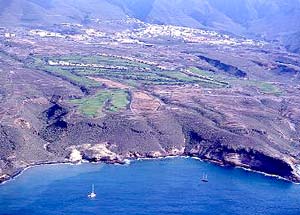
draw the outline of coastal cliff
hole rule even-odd
[[[261,172],[272,175],[279,176],[290,181],[296,182],[300,182],[299,166],[297,160],[278,151],[271,147],[265,142],[256,142],[257,140],[246,135],[240,135],[218,128],[213,124],[209,125],[202,117],[184,112],[160,111],[155,114],[147,115],[137,118],[132,115],[114,115],[108,116],[102,119],[90,121],[80,120],[76,123],[72,124],[66,121],[67,126],[63,128],[55,121],[51,123],[56,125],[41,130],[47,134],[41,136],[49,142],[44,146],[48,156],[39,154],[39,158],[33,158],[30,163],[23,157],[24,160],[20,160],[20,157],[10,157],[8,165],[2,165],[1,182],[7,180],[19,173],[23,169],[29,166],[37,164],[62,162],[77,163],[83,161],[125,164],[126,159],[151,158],[158,158],[170,156],[184,156],[197,157],[203,160],[225,166],[235,166]],[[56,138],[49,140],[49,135]],[[58,116],[56,120],[62,120]]]

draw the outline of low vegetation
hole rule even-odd
[[[223,81],[219,80],[215,77],[211,77],[203,71],[193,67],[190,69],[191,73],[187,73],[179,70],[173,70],[175,71],[161,69],[153,65],[137,61],[110,56],[102,56],[98,55],[92,56],[68,55],[67,56],[35,58],[31,61],[31,65],[36,68],[42,69],[50,73],[68,80],[73,83],[87,88],[94,87],[98,87],[99,84],[86,77],[89,76],[105,78],[127,84],[135,87],[145,85],[174,85],[197,84],[203,87],[215,88],[226,87],[230,85]],[[56,62],[66,62],[71,64],[69,65],[48,65],[49,60]]]
[[[231,87],[230,86],[230,84],[226,81],[223,79],[225,78],[220,75],[218,75],[212,72],[202,70],[196,67],[191,67],[186,70],[200,79],[200,85],[204,87],[215,88]]]
[[[104,89],[99,91],[99,92],[92,96],[79,99],[74,99],[70,100],[71,103],[76,105],[81,113],[90,117],[96,117],[103,116],[105,112],[117,112],[123,110],[121,109],[126,109],[126,107],[129,103],[129,97],[128,92],[122,90],[110,89]]]
[[[69,81],[74,84],[88,88],[92,87],[96,87],[100,86],[99,83],[96,82],[83,76],[78,75],[73,73],[73,72],[66,68],[62,68],[58,66],[46,66],[45,65],[44,70],[52,74],[60,77]]]
[[[253,80],[241,80],[243,81],[238,81],[234,84],[239,84],[240,86],[247,87],[252,87],[257,88],[258,91],[263,94],[273,95],[278,96],[282,95],[283,92],[281,88],[272,83],[259,81]]]
[[[261,93],[267,94],[271,94],[276,95],[278,96],[282,94],[282,90],[278,87],[271,83],[263,82],[255,82],[254,86],[255,85],[258,88]]]

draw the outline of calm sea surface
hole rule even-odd
[[[211,215],[255,214],[272,215],[300,215],[300,186],[273,178],[239,169],[229,168],[224,168],[197,160],[184,158],[174,158],[170,159],[135,161],[126,166],[98,164],[66,165],[49,165],[32,168],[27,170],[19,177],[0,186],[0,215],[114,215],[158,215],[176,215],[182,214],[191,215],[195,214]],[[91,184],[95,184],[96,199],[92,200],[86,197],[91,190]],[[207,172],[209,183],[201,182],[202,174]]]

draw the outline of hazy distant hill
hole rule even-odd
[[[139,8],[130,6],[134,0],[110,0],[117,5],[122,5],[126,13],[131,12],[129,13],[137,18],[142,18],[146,21],[151,22],[180,25],[194,27],[204,27],[216,30],[228,31],[235,34],[261,35],[268,39],[280,39],[285,42],[288,36],[290,44],[291,40],[290,35],[294,35],[300,32],[300,0],[294,0],[229,0],[177,0],[173,1],[165,0],[142,0],[138,3],[144,2],[147,7],[143,10],[145,14],[141,15],[136,12]],[[292,45],[299,45],[298,40],[297,42]]]
[[[168,0],[111,0],[109,1],[121,7],[125,13],[145,21],[164,24],[171,24],[184,26],[205,28],[222,31],[226,31],[240,35],[254,35],[261,36],[267,39],[274,40],[279,40],[292,50],[299,52],[300,45],[298,37],[300,33],[300,0],[211,0],[176,0],[172,1]],[[143,5],[142,10],[133,2],[139,2],[138,5]]]
[[[7,25],[36,24],[50,24],[64,22],[81,22],[87,17],[91,17],[105,19],[119,19],[127,16],[134,17],[147,22],[163,24],[169,24],[201,28],[205,28],[233,33],[241,35],[256,35],[264,37],[271,40],[275,39],[283,42],[294,51],[299,51],[300,46],[298,36],[300,33],[300,0],[194,0],[91,0],[0,0],[0,25]]]
[[[110,3],[105,0],[0,0],[0,24],[8,26],[11,25],[16,26],[14,25],[43,24],[52,24],[66,22],[75,22],[79,23],[83,21],[86,16],[99,18],[106,19],[120,19],[126,16],[121,8]]]

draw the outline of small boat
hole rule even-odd
[[[90,198],[95,198],[96,196],[96,194],[94,190],[94,184],[92,184],[92,192],[87,196]]]
[[[205,175],[204,173],[203,176],[201,180],[203,182],[207,183],[208,182],[208,178],[207,174]]]

